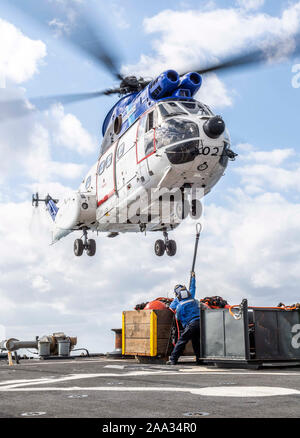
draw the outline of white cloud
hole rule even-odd
[[[65,34],[69,34],[69,33],[71,30],[71,25],[57,18],[55,18],[48,22],[49,27],[54,30],[54,35],[56,38],[60,37]]]
[[[58,38],[66,34],[66,35],[70,34],[78,22],[78,20],[80,17],[80,13],[77,6],[84,4],[84,0],[55,0],[59,7],[58,11],[56,8],[50,9],[50,12],[62,14],[62,18],[55,17],[51,19],[48,23],[49,27],[54,31],[54,36]],[[44,7],[45,10],[45,4]]]
[[[202,86],[199,91],[196,95],[195,98],[208,104],[214,107],[225,107],[233,105],[233,98],[229,90],[227,90],[225,84],[218,78],[216,74],[210,74],[204,76]]]
[[[144,20],[144,29],[146,34],[154,35],[155,39],[152,42],[153,50],[151,55],[142,54],[137,64],[124,66],[124,73],[134,73],[138,75],[153,77],[166,69],[172,68],[179,71],[180,73],[205,66],[240,50],[267,36],[273,41],[274,37],[289,37],[299,30],[300,10],[300,1],[287,7],[279,18],[260,12],[250,12],[236,8],[205,10],[200,9],[180,11],[170,10],[165,10],[150,18]],[[208,104],[219,106],[228,106],[232,104],[232,90],[228,90],[223,83],[214,75],[207,75],[204,79],[203,90],[199,93],[200,98],[205,98]],[[291,40],[285,49],[286,54],[293,46]]]
[[[79,164],[67,162],[62,162],[54,161],[51,156],[51,143],[49,130],[42,124],[37,123],[30,127],[32,128],[28,140],[28,144],[22,144],[26,152],[22,158],[20,165],[27,178],[42,183],[58,177],[69,179],[78,179],[78,184],[80,179],[84,174],[86,167],[84,164]],[[10,171],[14,171],[12,167],[10,167]]]
[[[87,169],[87,164],[70,162],[65,159],[61,161],[53,160],[54,148],[64,148],[82,155],[86,155],[96,150],[96,142],[84,128],[79,120],[73,115],[69,113],[66,115],[62,106],[56,106],[47,112],[34,114],[30,117],[15,119],[0,123],[0,148],[2,156],[5,156],[5,160],[1,160],[0,165],[1,174],[0,183],[4,183],[5,179],[16,175],[25,177],[30,181],[39,181],[40,184],[47,182],[56,181],[58,177],[78,181],[78,186]],[[11,96],[6,89],[3,94]],[[14,92],[15,95],[20,93]]]
[[[237,5],[247,10],[256,10],[260,8],[264,5],[265,1],[266,0],[237,0]]]
[[[293,149],[274,149],[270,151],[258,151],[252,146],[246,156],[240,155],[240,157],[242,160],[254,162],[259,163],[266,165],[278,166],[282,164],[282,163],[296,154]],[[238,149],[241,150],[247,146],[245,145],[237,145]]]
[[[265,164],[260,164],[244,166],[241,168],[237,169],[237,171],[240,175],[243,183],[251,184],[255,184],[262,187],[272,187],[276,190],[283,190],[281,191],[291,190],[300,191],[300,162],[294,171],[293,170],[282,168],[276,168],[272,166]]]
[[[22,34],[23,33],[13,25],[0,18],[0,31],[1,35],[0,52],[0,72],[1,76],[15,83],[19,84],[29,80],[32,76],[38,72],[38,67],[41,62],[46,56],[46,45],[41,41],[34,41]]]
[[[300,156],[292,149],[276,149],[269,151],[258,151],[250,147],[247,153],[240,155],[241,165],[234,171],[239,174],[242,182],[246,187],[248,193],[258,193],[267,188],[273,191],[289,191],[300,192]],[[286,161],[292,157],[294,159]]]
[[[109,5],[113,20],[114,25],[121,29],[128,29],[130,26],[129,22],[126,16],[126,9],[118,2],[114,1],[109,3],[111,4]]]
[[[48,279],[47,279],[41,275],[38,275],[32,278],[32,287],[42,293],[49,292],[51,289]]]
[[[96,151],[96,140],[92,138],[89,134],[83,127],[79,119],[72,114],[64,114],[64,108],[60,105],[52,108],[50,113],[51,121],[51,125],[54,121],[55,126],[55,130],[53,135],[55,143],[69,149],[77,152],[82,155]]]
[[[62,184],[62,183],[50,181],[46,181],[44,182],[40,181],[36,181],[30,184],[24,184],[24,188],[26,189],[26,198],[20,199],[23,201],[28,200],[28,190],[30,194],[31,193],[34,193],[39,192],[40,197],[44,197],[44,195],[50,194],[54,197],[60,199],[66,197],[72,192],[72,188]]]
[[[15,119],[1,120],[0,127],[0,146],[1,156],[6,158],[0,161],[0,184],[4,186],[6,179],[15,178],[14,186],[19,183],[21,178],[27,178],[22,182],[25,184],[31,181],[37,181],[41,184],[47,182],[49,183],[58,177],[78,181],[78,185],[87,169],[85,163],[79,164],[70,162],[66,159],[61,161],[54,160],[52,156],[54,147],[62,147],[77,152],[82,155],[95,151],[96,147],[96,142],[84,128],[79,120],[73,115],[69,113],[65,114],[63,106],[56,106],[45,113],[35,113],[30,117]],[[2,36],[2,44],[0,44],[0,75],[5,69],[6,78],[18,84],[31,78],[38,70],[39,63],[46,55],[46,45],[41,41],[32,41],[11,24],[0,19],[0,28]],[[1,100],[20,99],[25,101],[25,89],[10,87],[1,90]]]
[[[217,281],[223,280],[222,293],[228,296],[232,296],[231,287],[242,296],[248,297],[253,301],[266,304],[276,305],[275,300],[297,300],[297,284],[300,274],[296,272],[300,262],[300,242],[298,238],[299,232],[300,205],[289,202],[278,194],[265,193],[259,196],[248,196],[242,192],[236,199],[232,198],[232,204],[236,208],[231,212],[226,208],[212,206],[206,210],[207,232],[212,228],[211,246],[205,248],[208,254],[214,254],[214,264]],[[211,273],[206,274],[208,269],[208,261],[204,261],[203,269],[206,281]],[[213,246],[217,244],[213,237],[218,237],[217,251]],[[286,295],[286,290],[290,291]]]

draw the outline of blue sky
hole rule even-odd
[[[297,138],[292,131],[280,129],[280,125],[289,124],[293,125],[299,122],[298,108],[299,94],[291,85],[291,67],[298,59],[293,57],[283,65],[270,68],[262,67],[252,67],[247,71],[221,74],[221,78],[228,88],[233,90],[235,94],[234,105],[229,108],[215,108],[224,115],[234,139],[255,143],[266,148],[272,148],[275,142],[283,145],[287,143],[293,147],[297,146]],[[91,63],[83,56],[68,47],[59,39],[52,38],[50,34],[14,8],[3,3],[2,17],[12,22],[31,38],[47,41],[47,57],[44,65],[39,68],[39,73],[25,84],[28,96],[38,96],[46,94],[103,89],[115,83],[106,71]],[[183,11],[187,9],[207,10],[209,2],[201,1],[164,1],[162,6],[161,2],[139,2],[126,0],[121,2],[113,1],[113,14],[107,14],[104,21],[109,20],[109,25],[106,26],[113,38],[124,64],[135,64],[142,53],[153,54],[153,40],[161,35],[155,34],[146,34],[142,21],[147,17],[152,17],[165,9]],[[70,105],[69,110],[80,118],[89,131],[95,135],[99,135],[99,129],[106,112],[115,101],[115,97],[110,97],[92,102]],[[264,13],[274,17],[279,16],[286,7],[293,2],[267,0],[259,11],[249,11],[249,14]],[[236,1],[216,1],[211,8],[236,8]],[[106,1],[90,1],[91,6],[98,10],[98,15],[102,19],[102,8]],[[114,15],[117,9],[125,23],[118,26]],[[268,128],[272,124],[272,129]]]
[[[33,189],[59,196],[66,190],[77,189],[82,178],[97,158],[102,122],[107,112],[116,100],[113,96],[53,109],[29,119],[2,123],[0,127],[0,145],[2,153],[0,188],[0,205],[1,213],[0,234],[3,244],[0,250],[0,302],[10,310],[2,322],[8,334],[16,337],[42,335],[55,330],[70,331],[93,350],[108,350],[113,341],[108,329],[119,325],[121,312],[150,297],[154,298],[172,290],[172,285],[187,280],[193,243],[194,223],[183,224],[175,233],[180,250],[174,259],[158,260],[153,254],[154,236],[125,235],[112,240],[99,236],[97,257],[75,259],[72,253],[73,235],[50,248],[45,218],[32,213],[30,197]],[[198,266],[200,295],[221,295],[235,304],[246,296],[254,304],[276,304],[281,300],[299,301],[298,292],[300,265],[299,250],[300,207],[299,109],[300,90],[292,87],[292,67],[300,62],[300,58],[290,56],[286,63],[205,77],[199,98],[211,105],[215,112],[222,115],[231,134],[234,149],[240,157],[228,166],[225,176],[205,200],[205,231],[201,242]],[[254,43],[263,37],[290,36],[300,30],[300,2],[272,0],[202,1],[164,1],[140,2],[133,0],[114,1],[90,0],[87,5],[97,13],[101,24],[108,30],[120,55],[122,71],[152,76],[167,68],[184,69],[189,63],[200,67],[214,57],[218,59]],[[0,90],[0,97],[15,96],[31,97],[45,95],[91,91],[105,89],[116,84],[109,74],[23,14],[11,6],[10,2],[2,2],[0,28],[5,37],[0,44],[0,73],[6,76],[6,89]],[[65,0],[71,5],[79,0]],[[13,47],[12,52],[7,54],[7,47]]]

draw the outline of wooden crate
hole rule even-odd
[[[138,311],[124,311],[122,318],[122,355],[130,355],[156,357],[166,357],[170,354],[171,348],[170,337],[173,317],[173,313],[168,310],[142,310]],[[184,355],[194,355],[191,343],[190,342],[186,347]]]

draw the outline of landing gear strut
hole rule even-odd
[[[158,256],[163,256],[165,252],[166,252],[168,256],[173,256],[176,254],[177,248],[176,242],[173,240],[169,240],[167,231],[162,232],[164,236],[164,240],[158,239],[155,243],[154,247],[155,253]]]
[[[83,240],[81,239],[76,239],[74,242],[74,252],[75,256],[79,256],[78,257],[82,255],[84,250],[85,250],[88,256],[94,256],[96,252],[96,241],[93,239],[88,239],[87,236],[87,229],[83,229]]]

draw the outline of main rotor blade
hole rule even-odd
[[[6,1],[34,19],[41,25],[45,27],[49,30],[52,29],[56,30],[56,34],[72,45],[86,54],[99,64],[107,69],[117,80],[122,80],[123,78],[119,71],[120,62],[115,50],[113,50],[111,40],[107,43],[108,37],[104,31],[100,34],[99,29],[103,28],[103,24],[98,21],[96,30],[96,26],[92,24],[92,19],[87,17],[87,12],[80,2],[71,2],[67,0],[64,2],[58,0],[52,2],[37,0],[6,0]]]
[[[279,39],[271,44],[267,45],[264,45],[264,48],[255,48],[245,53],[241,53],[223,60],[218,63],[213,64],[195,71],[200,74],[219,71],[223,71],[245,67],[249,65],[256,65],[266,63],[270,60],[280,60],[280,55],[286,57],[286,53],[280,53],[280,47],[290,47],[291,43],[291,39],[293,38],[293,49],[292,54],[296,55],[300,53],[300,33],[295,36],[291,36],[290,38],[283,39]],[[185,73],[180,76],[182,76],[187,73]]]
[[[61,103],[61,104],[65,105],[73,103],[93,99],[105,95],[109,95],[119,93],[120,89],[109,89],[108,90],[84,93],[61,95],[42,97],[32,98],[29,102],[24,99],[17,99],[4,101],[0,101],[0,121],[22,117],[30,115],[35,112],[42,111],[47,109],[53,105]]]

